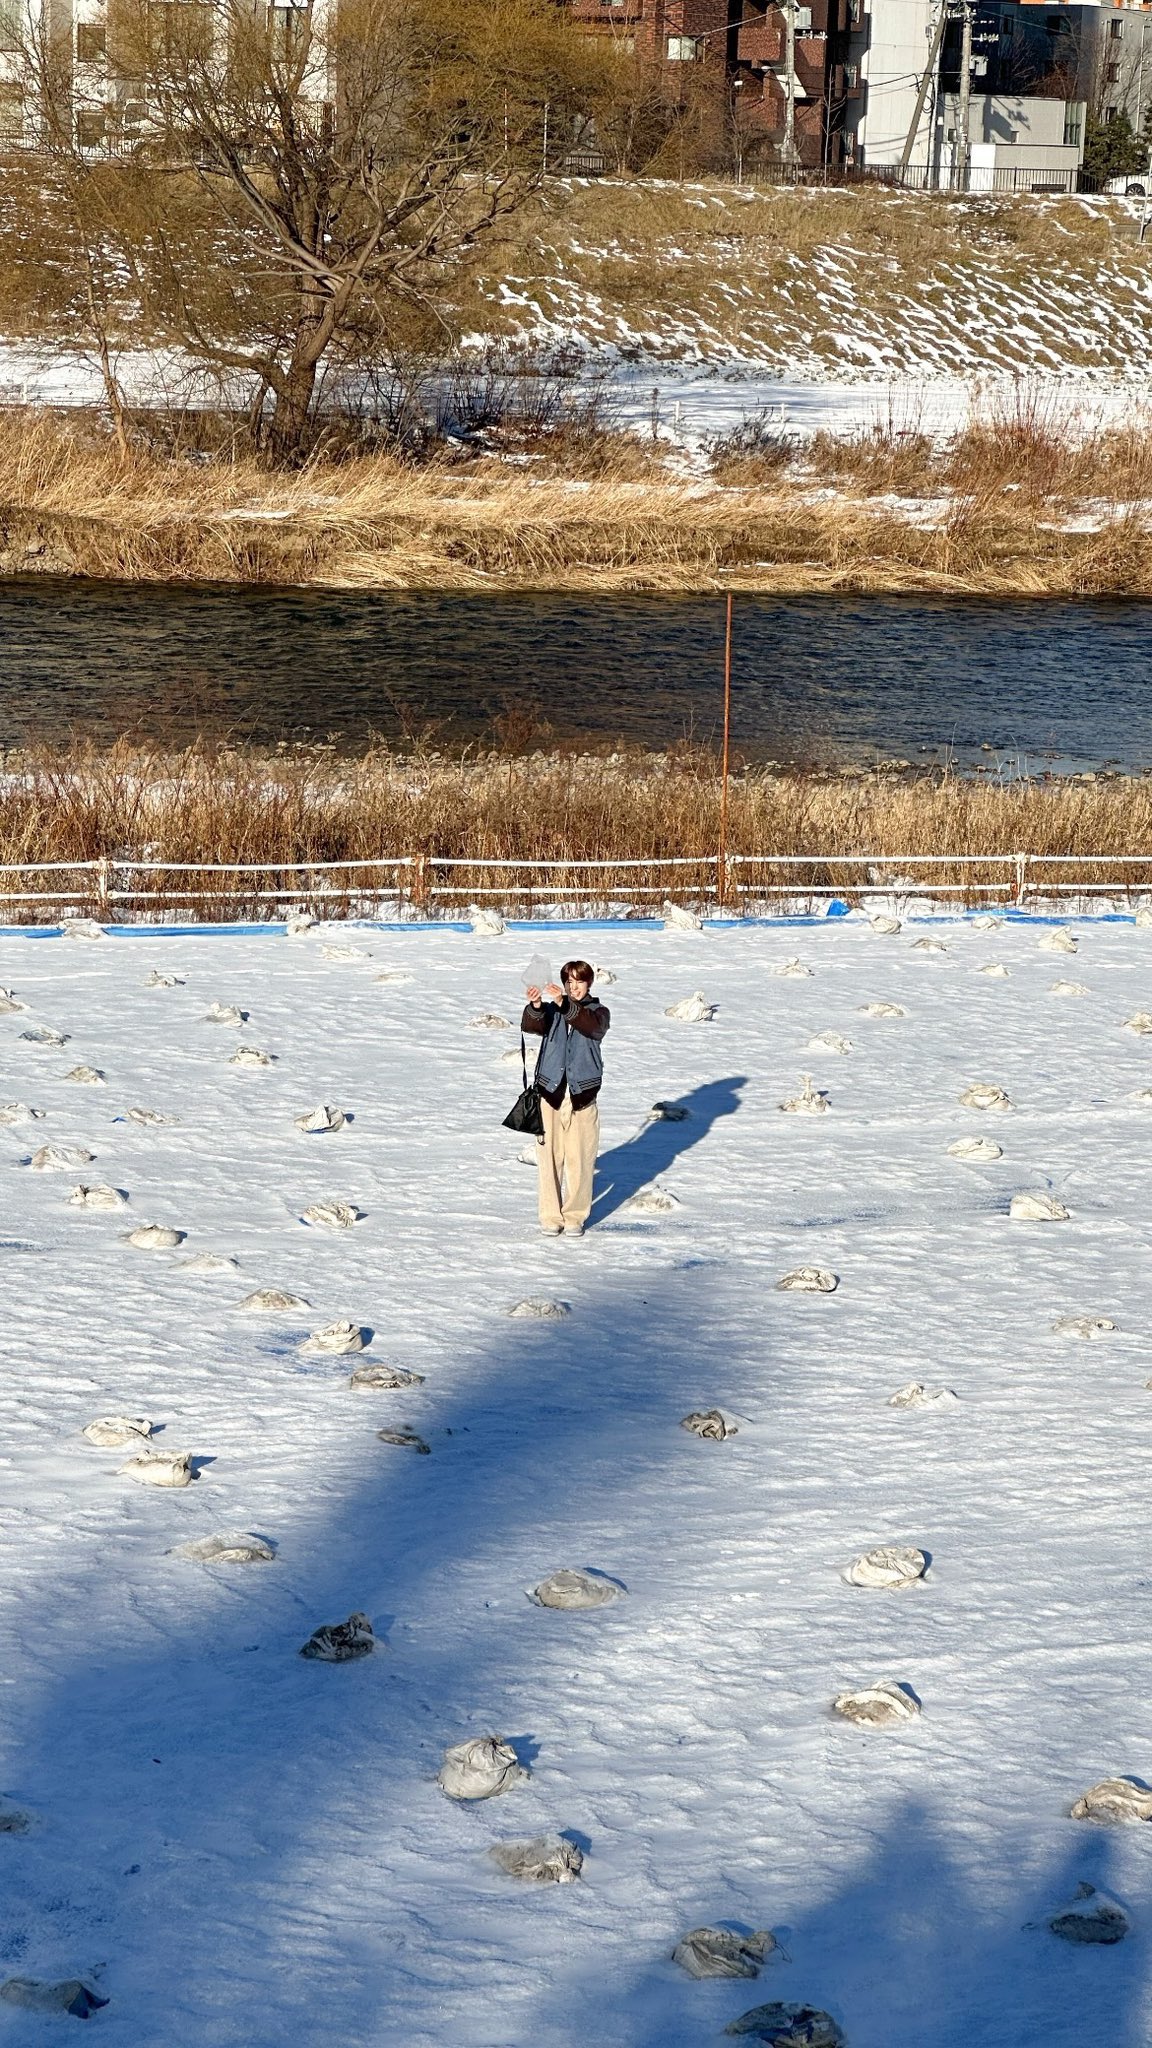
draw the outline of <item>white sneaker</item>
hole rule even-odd
[[[564,1226],[564,1233],[573,1237],[582,1237],[585,1231],[585,1225],[582,1223],[568,1224]]]
[[[540,1233],[547,1236],[557,1236],[562,1234],[562,1226],[542,1225],[540,1227]]]

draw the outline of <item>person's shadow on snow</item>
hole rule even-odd
[[[740,1106],[739,1093],[748,1077],[736,1076],[703,1084],[684,1096],[668,1100],[660,1106],[669,1111],[685,1111],[686,1116],[661,1116],[648,1121],[633,1138],[603,1154],[597,1162],[591,1221],[596,1226],[617,1211],[629,1198],[667,1170],[677,1158],[703,1138],[718,1118],[733,1114]]]

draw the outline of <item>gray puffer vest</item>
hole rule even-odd
[[[535,1075],[536,1081],[545,1097],[558,1107],[567,1086],[575,1109],[595,1099],[603,1079],[603,1061],[599,1040],[608,1028],[609,1012],[594,996],[588,996],[578,1007],[595,1019],[596,1036],[572,1026],[559,1005],[549,1002],[536,1012],[525,1011],[525,1027],[544,1038]]]

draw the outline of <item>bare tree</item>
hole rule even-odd
[[[42,141],[59,193],[95,250],[93,294],[97,301],[109,277],[130,279],[149,336],[232,379],[280,454],[305,448],[332,379],[437,325],[449,337],[453,283],[477,249],[529,200],[544,176],[545,132],[559,133],[597,93],[604,58],[550,0],[315,0],[315,4],[265,4],[265,0],[109,0],[105,71],[99,97],[104,142],[120,152],[113,161],[92,161],[93,90],[79,91],[72,55],[46,30],[28,46],[29,89],[39,107]]]

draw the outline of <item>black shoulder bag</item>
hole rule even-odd
[[[503,1125],[519,1133],[543,1137],[544,1127],[540,1104],[540,1093],[534,1076],[532,1084],[527,1081],[525,1038],[521,1031],[521,1049],[523,1089],[509,1113],[502,1121]]]

